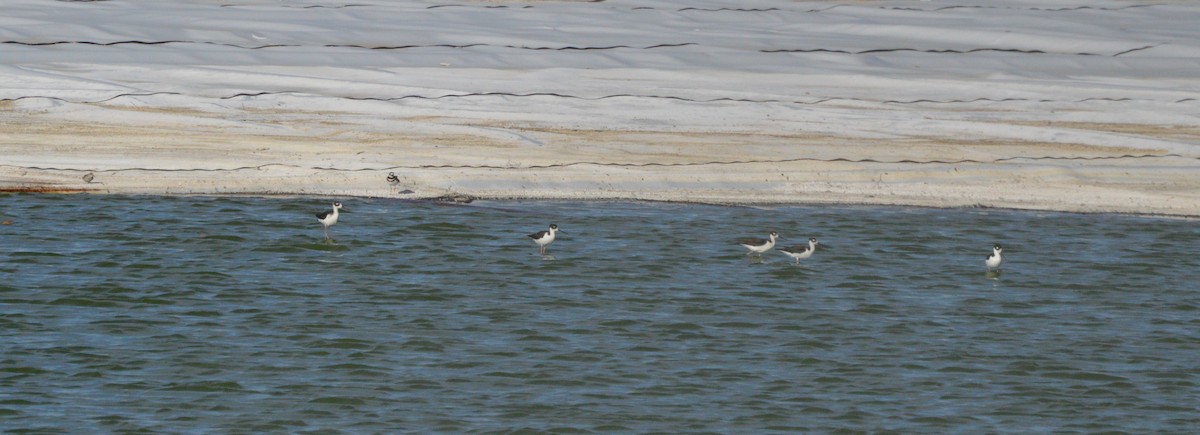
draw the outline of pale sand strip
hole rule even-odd
[[[889,139],[844,137],[792,130],[755,132],[723,127],[707,131],[633,130],[628,124],[617,130],[575,129],[527,120],[486,120],[444,117],[396,118],[392,130],[350,113],[305,112],[301,110],[228,112],[81,105],[83,111],[169,114],[171,118],[133,118],[127,122],[115,122],[111,116],[93,116],[94,123],[62,116],[63,109],[39,113],[10,102],[0,106],[0,153],[0,190],[186,195],[193,194],[311,195],[430,198],[456,194],[480,198],[626,199],[751,204],[788,203],[882,204],[942,207],[990,207],[1045,210],[1200,216],[1200,158],[1162,150],[1066,143],[918,135]],[[1059,124],[1012,122],[1013,129],[1063,129],[1188,144],[1200,143],[1196,127],[1083,123]],[[396,185],[385,181],[389,171],[401,178]],[[85,173],[95,173],[91,184],[81,179]]]

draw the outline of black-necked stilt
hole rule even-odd
[[[546,255],[547,246],[555,240],[556,234],[559,230],[557,224],[551,224],[547,230],[526,235],[533,240],[539,247],[539,254]]]
[[[329,240],[329,227],[337,223],[339,216],[339,211],[350,211],[344,208],[340,202],[333,202],[331,211],[325,211],[315,214],[318,220],[323,224],[325,232],[325,238]]]
[[[769,250],[774,246],[778,237],[778,232],[772,231],[769,235],[769,239],[745,239],[737,242],[742,246],[750,250],[746,255],[756,254],[760,254]]]
[[[993,253],[987,256],[985,263],[987,267],[990,271],[998,271],[1003,260],[1002,255],[1002,248],[999,244],[995,244],[993,248]]]
[[[789,247],[779,248],[779,250],[783,252],[794,259],[795,259],[797,265],[799,264],[801,259],[805,259],[811,257],[815,251],[816,246],[820,243],[816,238],[810,238],[807,246],[803,245],[797,245]]]

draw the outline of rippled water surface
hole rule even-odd
[[[441,432],[481,431],[720,432],[883,430],[939,432],[1050,431],[1190,432],[1200,425],[1200,260],[1200,226],[1194,221],[1115,216],[977,210],[811,207],[753,208],[610,202],[480,202],[464,206],[382,200],[345,199],[346,212],[327,243],[313,214],[329,207],[324,198],[208,198],[0,195],[0,267],[0,429],[84,433],[116,431]],[[773,229],[789,244],[816,237],[824,244],[798,267],[778,251],[750,258],[734,239],[764,236]],[[525,235],[552,223],[565,230],[543,258]],[[987,276],[982,262],[995,242],[1005,246],[1006,262],[1000,276]]]

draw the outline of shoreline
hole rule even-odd
[[[56,123],[55,134],[23,135],[26,146],[0,146],[16,164],[0,161],[0,192],[91,193],[170,195],[276,195],[430,199],[453,194],[485,199],[638,200],[720,204],[843,204],[948,208],[979,207],[1020,210],[1200,217],[1200,158],[1158,150],[1118,148],[1080,144],[970,142],[954,139],[912,147],[863,140],[742,137],[743,145],[692,143],[693,133],[655,136],[659,141],[680,143],[671,145],[589,142],[554,134],[562,143],[549,144],[550,138],[526,132],[526,139],[548,143],[542,146],[505,148],[471,143],[430,146],[401,136],[384,142],[291,142],[285,137],[239,135],[221,131],[176,136],[169,147],[136,135],[110,134],[95,140],[73,123]],[[0,124],[0,134],[14,127]],[[740,137],[727,131],[722,137]]]
[[[370,144],[342,143],[332,150],[318,145],[286,147],[270,155],[248,155],[223,146],[188,142],[189,154],[174,157],[174,167],[162,168],[161,152],[173,152],[112,135],[103,140],[119,145],[76,147],[69,155],[40,156],[17,152],[9,156],[33,162],[27,165],[0,164],[0,192],[88,193],[101,194],[303,196],[430,199],[454,195],[497,200],[581,200],[666,201],[724,205],[823,204],[1005,209],[1085,213],[1109,213],[1200,218],[1200,158],[1148,151],[1131,156],[1130,150],[1078,145],[1038,145],[1045,157],[1026,158],[1013,152],[998,153],[993,145],[962,145],[900,150],[908,162],[879,162],[873,154],[881,149],[898,152],[887,144],[850,147],[838,142],[781,143],[749,145],[757,154],[743,156],[743,161],[714,161],[714,153],[729,152],[724,145],[697,144],[673,147],[671,154],[658,150],[631,156],[615,153],[605,145],[546,146],[525,150],[524,160],[509,167],[497,166],[489,148],[476,145],[448,145],[424,160],[400,161],[415,146],[409,142],[385,146],[375,145],[377,157],[360,158]],[[964,154],[992,152],[994,161],[945,161]],[[35,136],[46,150],[59,145],[57,136]],[[234,162],[257,163],[251,160],[289,162],[236,167]],[[230,141],[249,140],[236,135],[225,138]],[[241,147],[255,147],[253,139]]]
[[[770,207],[816,207],[823,206],[853,208],[906,208],[944,210],[972,210],[1023,213],[1041,213],[1120,216],[1193,221],[1200,221],[1200,215],[1191,215],[1113,211],[1063,210],[1044,208],[1028,208],[976,205],[931,205],[869,202],[801,201],[739,202],[619,197],[531,197],[509,196],[481,197],[461,195],[448,196],[416,196],[412,197],[277,193],[267,192],[215,193],[162,194],[148,193],[104,193],[93,191],[41,191],[0,189],[0,197],[19,195],[76,195],[80,194],[138,196],[235,198],[321,198],[334,200],[344,198],[428,203],[452,206],[469,206],[476,202],[532,202],[637,203],[649,203],[753,208]]]
[[[744,207],[801,206],[878,207],[903,207],[941,209],[964,209],[1081,214],[1100,214],[1179,219],[1200,219],[1200,212],[1135,210],[1130,207],[1107,207],[1084,204],[1067,204],[1052,201],[1038,202],[1022,202],[1021,198],[1004,202],[963,200],[955,202],[931,195],[912,197],[840,194],[824,196],[818,193],[795,195],[759,195],[745,191],[716,191],[700,192],[658,191],[624,192],[600,191],[581,192],[545,191],[529,193],[506,192],[486,192],[445,189],[419,189],[408,194],[400,193],[406,187],[398,186],[369,189],[343,189],[339,191],[305,191],[278,189],[252,189],[213,191],[196,190],[186,191],[159,191],[152,189],[112,189],[100,181],[84,184],[81,179],[78,184],[41,185],[13,186],[0,182],[0,195],[37,194],[69,195],[74,194],[189,197],[257,197],[350,198],[429,202],[448,204],[467,204],[477,201],[569,201],[592,202],[639,202]],[[94,173],[104,177],[104,171],[80,170],[58,170],[77,174]],[[385,171],[366,171],[382,176]],[[0,180],[3,179],[4,168],[0,167]],[[1061,196],[1063,192],[1057,192],[1054,196]]]

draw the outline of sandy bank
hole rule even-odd
[[[171,112],[173,123],[135,121],[125,125],[109,123],[57,122],[9,107],[4,116],[22,121],[0,124],[0,135],[21,145],[6,147],[5,165],[0,166],[0,189],[14,190],[157,194],[288,194],[426,198],[454,193],[487,198],[637,199],[723,203],[799,203],[891,204],[943,207],[977,206],[1050,210],[1200,216],[1200,160],[1165,150],[1051,142],[923,137],[868,139],[799,132],[616,130],[577,130],[509,120],[504,123],[443,117],[394,119],[397,131],[368,133],[354,127],[354,115],[279,111],[255,114],[254,126],[233,127],[212,121],[243,122],[228,115],[151,110],[155,114]],[[1098,134],[1136,135],[1156,140],[1166,136],[1195,140],[1195,132],[1183,128],[1083,123],[1063,125],[1009,125],[1014,129],[1070,130]],[[278,132],[271,134],[255,129],[263,124]],[[123,111],[127,108],[90,108],[86,110]],[[400,181],[386,181],[393,172]],[[92,183],[82,176],[93,173]]]
[[[242,1],[220,6],[181,2],[50,2],[14,0],[0,24],[0,190],[159,194],[285,194],[429,198],[453,193],[486,198],[640,199],[729,203],[832,203],[1007,208],[1200,216],[1200,39],[1200,7],[1189,3],[1073,2],[962,2],[953,7],[925,2],[746,2],[743,9],[665,0],[586,2],[357,2],[351,9],[315,2]]]

